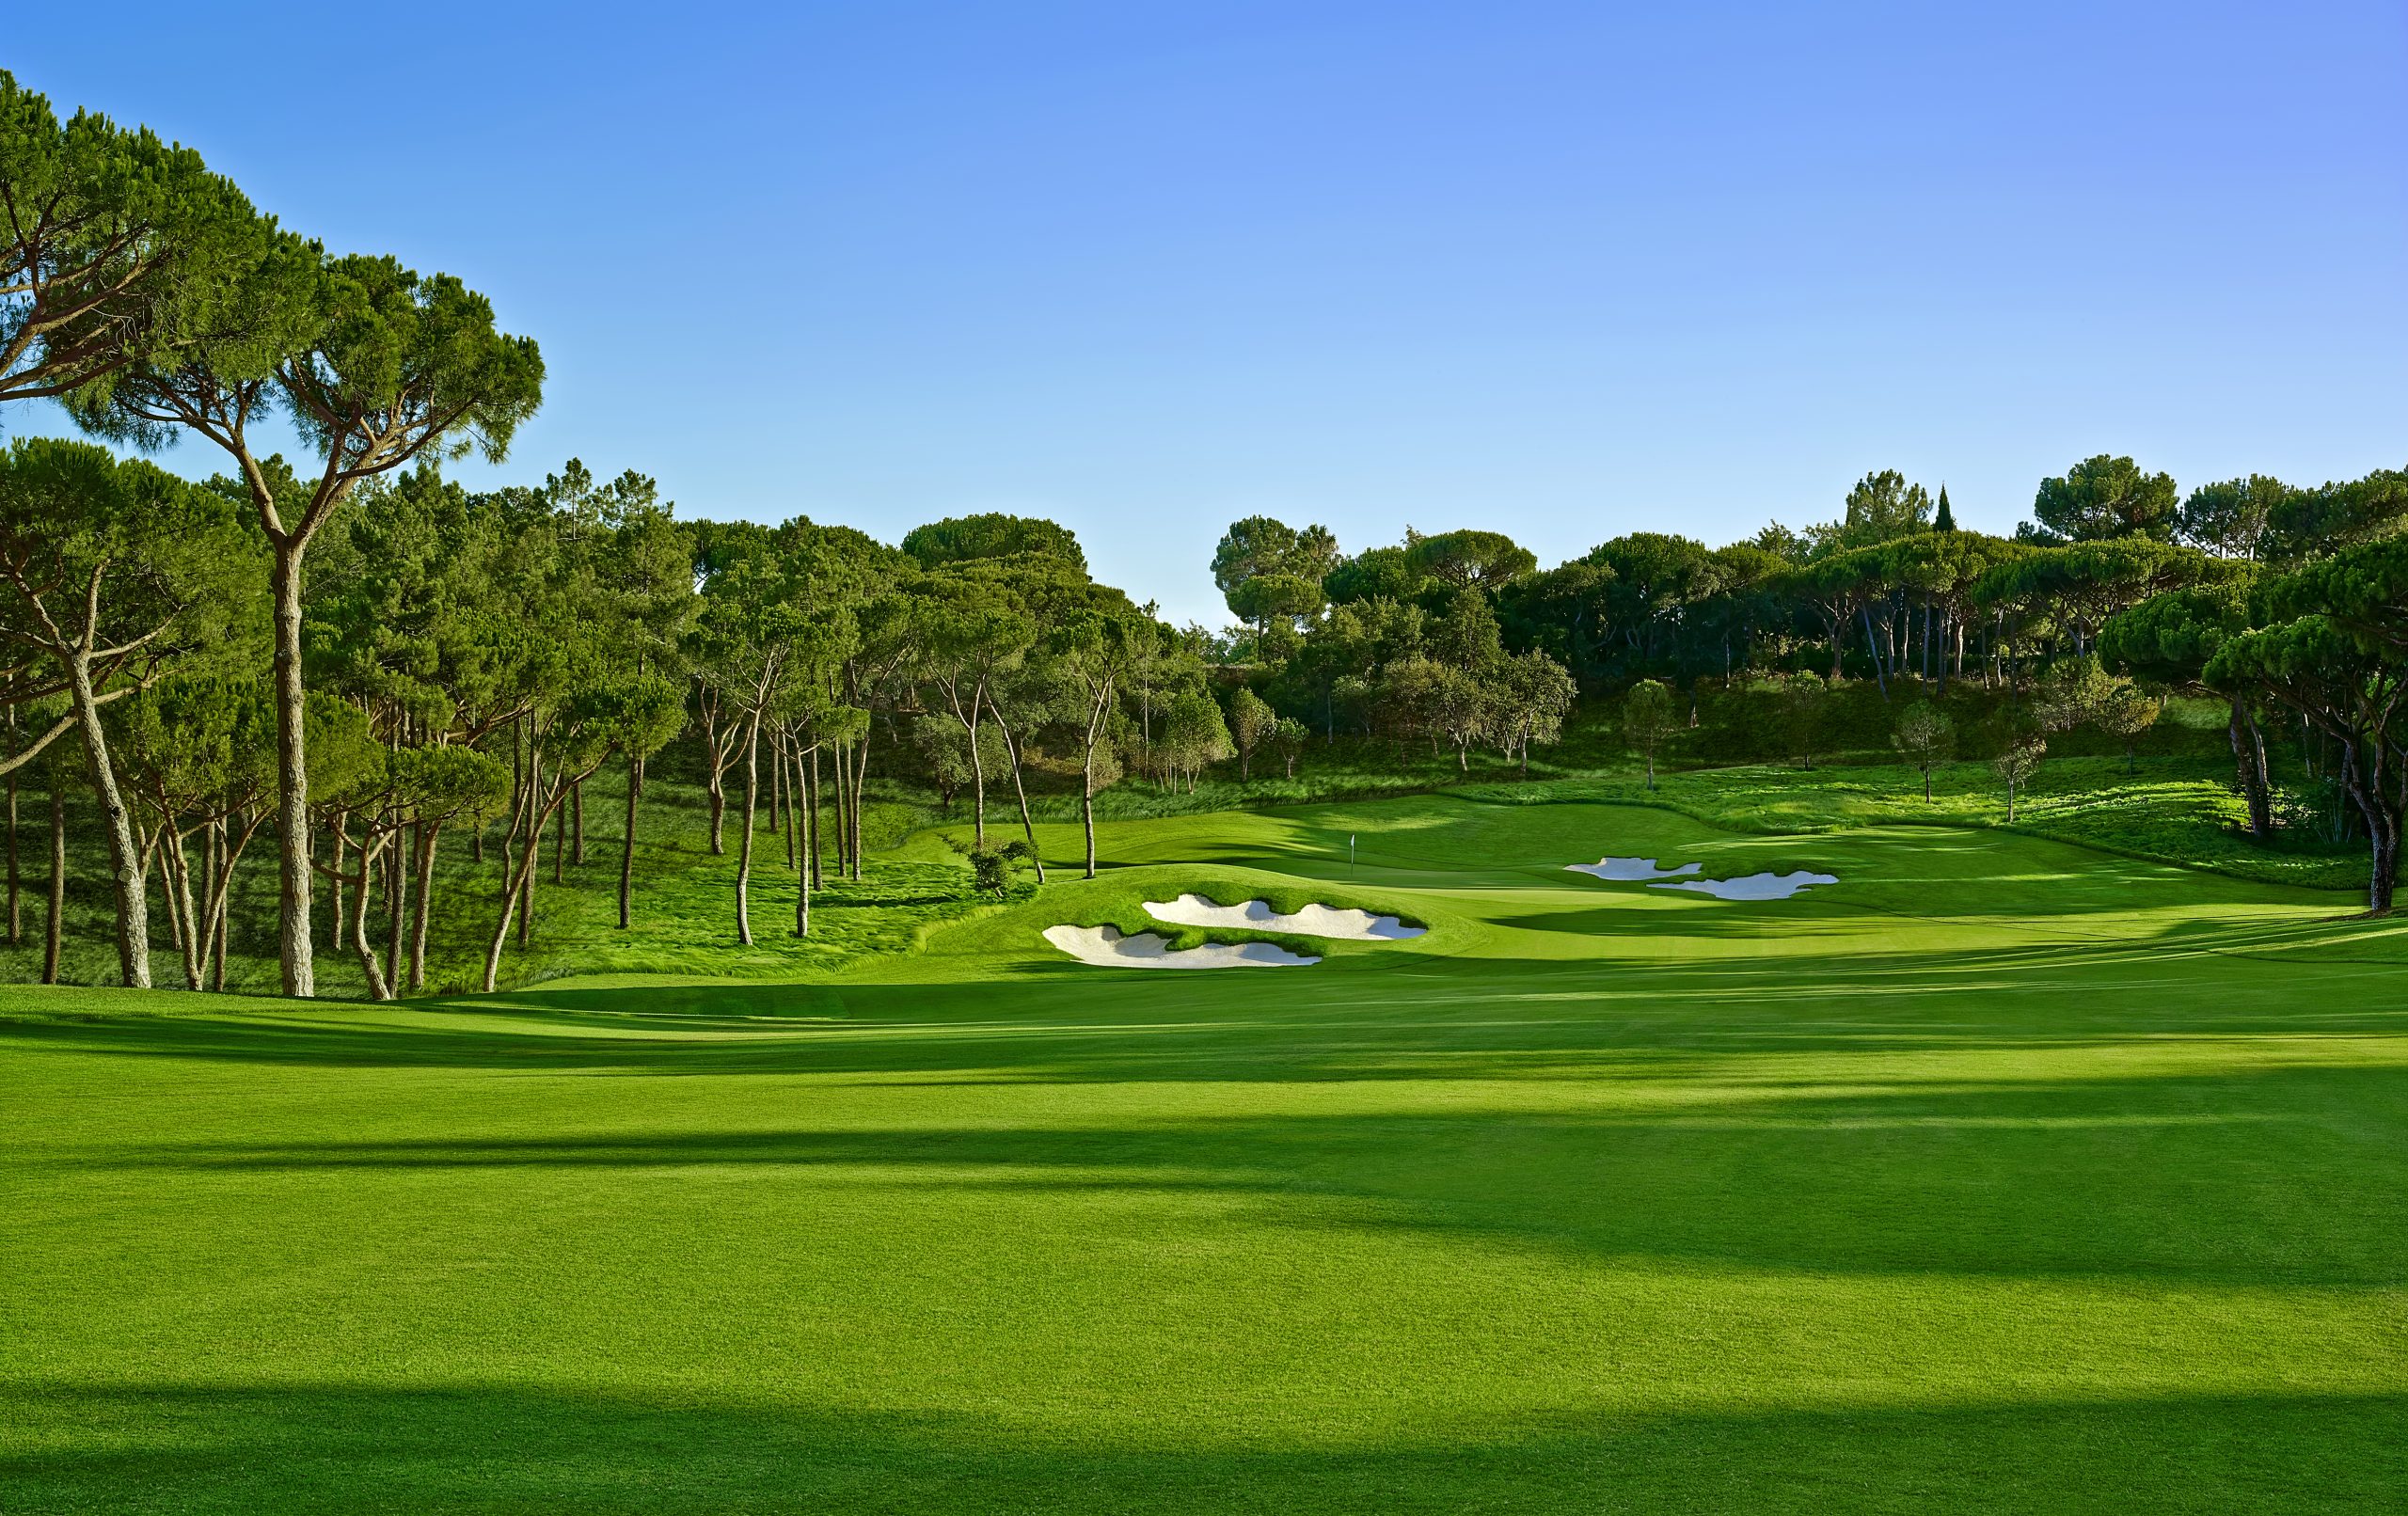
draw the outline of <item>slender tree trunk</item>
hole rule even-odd
[[[187,988],[194,993],[203,991],[206,950],[191,887],[189,861],[182,838],[172,821],[162,822],[164,834],[163,872],[172,875],[174,894],[169,903],[170,914],[180,917],[179,946]]]
[[[229,952],[230,891],[234,869],[243,846],[250,840],[247,830],[239,845],[231,835],[231,818],[220,820],[218,837],[218,860],[213,878],[210,909],[211,940],[213,960],[212,986],[214,992],[222,993],[226,991]]]
[[[160,888],[165,904],[171,946],[181,952],[184,945],[183,924],[175,908],[175,894],[172,869],[161,843],[168,829],[163,826],[145,835],[137,820],[135,824],[135,839],[143,860],[141,865],[147,892],[150,871],[155,861],[158,868]]]
[[[343,925],[345,919],[345,900],[342,883],[347,843],[344,818],[339,814],[330,827],[333,842],[329,889],[330,911],[328,940],[330,951],[340,951],[343,942]]]
[[[404,983],[406,939],[408,935],[407,900],[416,849],[405,843],[410,831],[398,826],[388,843],[388,861],[385,869],[388,933],[385,977],[393,994],[399,996]]]
[[[736,884],[737,941],[748,947],[754,944],[749,919],[749,887],[753,847],[755,814],[759,786],[757,757],[760,715],[757,707],[749,720],[745,740],[746,759],[742,821],[739,836],[739,852]]]
[[[11,946],[21,942],[23,935],[21,907],[19,845],[19,804],[18,777],[12,769],[7,778],[7,831],[6,845],[8,939]],[[14,707],[10,708],[10,725],[13,730],[15,722]]]
[[[984,821],[984,772],[978,739],[980,706],[980,692],[974,690],[970,717],[965,723],[974,783],[974,845],[982,851],[985,846]]]
[[[549,819],[548,809],[538,811],[542,803],[542,762],[539,745],[531,740],[529,750],[529,797],[527,804],[531,818],[524,844],[524,852],[531,864],[521,873],[519,884],[521,894],[516,924],[518,946],[522,952],[531,949],[535,912],[535,882],[540,855],[544,823]]]
[[[569,854],[569,819],[575,807],[574,791],[570,802],[559,808],[555,820],[554,857],[552,868],[553,881],[556,885],[564,883],[564,866]]]
[[[581,867],[586,861],[585,830],[583,823],[582,803],[582,781],[572,790],[571,806],[573,820],[573,863]]]
[[[425,968],[436,862],[443,824],[439,820],[426,824],[418,844],[416,863],[417,882],[411,926],[406,987],[412,995],[425,992]]]
[[[145,877],[147,863],[135,841],[130,815],[116,777],[91,681],[87,655],[80,651],[67,660],[72,699],[85,744],[89,777],[103,812],[118,914],[119,953],[122,983],[131,987],[150,987],[151,984],[149,957],[149,917]]]
[[[514,923],[524,886],[531,877],[537,865],[543,824],[549,819],[549,807],[559,804],[562,795],[557,793],[547,801],[541,801],[540,797],[530,797],[538,802],[527,832],[524,849],[514,864],[505,850],[505,878],[501,897],[501,908],[487,951],[483,981],[483,991],[492,992],[497,987],[499,963]]]
[[[795,936],[812,936],[812,851],[795,833],[812,826],[801,812],[801,800],[806,793],[801,785],[801,754],[789,750],[795,768],[784,788],[795,808],[788,812],[785,831],[785,861],[795,874]]]
[[[1863,624],[1868,644],[1868,651],[1876,671],[1877,687],[1885,703],[1888,699],[1886,677],[1883,666],[1880,645],[1869,614],[1869,607],[1862,609]]]
[[[314,997],[313,944],[310,937],[312,869],[306,750],[302,630],[303,554],[306,542],[276,534],[271,579],[274,628],[273,681],[277,720],[279,877],[279,965],[284,994],[304,998]]]
[[[1097,877],[1097,849],[1095,829],[1092,749],[1083,779],[1082,813],[1085,853],[1085,877],[1091,879]]]
[[[360,868],[355,882],[356,904],[353,914],[352,945],[362,969],[370,999],[380,1003],[393,998],[390,987],[366,928],[379,861],[386,848],[362,838]]]
[[[64,764],[54,762],[49,771],[50,859],[41,983],[55,986],[59,980],[67,876],[67,865]]]
[[[716,730],[706,732],[705,749],[711,765],[707,789],[709,803],[709,849],[712,856],[723,856],[725,852],[723,829],[726,802],[724,779],[725,767],[725,753],[719,744]]]
[[[797,866],[799,850],[797,817],[799,807],[795,798],[795,786],[791,765],[793,761],[792,745],[782,734],[773,739],[774,786],[773,808],[783,813],[784,825],[781,834],[785,852],[786,866],[791,869]]]
[[[205,971],[214,955],[217,939],[217,921],[216,908],[218,882],[221,871],[221,857],[224,823],[222,818],[214,818],[203,824],[201,830],[203,842],[201,915],[201,962]]]
[[[820,745],[816,741],[810,751],[810,765],[806,778],[806,815],[810,887],[815,890],[822,888]]]
[[[849,793],[851,763],[849,740],[839,740],[833,751],[835,818],[835,861],[837,876],[841,879],[848,877]]]
[[[1019,813],[1038,882],[1041,885],[1045,880],[1044,865],[1034,831],[1032,815],[1025,793],[1019,743],[1012,733],[998,717],[998,726],[1004,739],[1009,760]]]
[[[849,824],[849,846],[853,879],[858,882],[863,877],[863,837],[865,782],[870,752],[868,734],[865,731],[859,746],[861,750],[852,786],[852,814]]]
[[[622,862],[618,889],[618,926],[623,930],[631,928],[631,897],[633,856],[642,777],[642,760],[631,754],[627,762],[625,824],[623,834]]]
[[[771,723],[768,740],[770,761],[770,770],[767,813],[768,830],[774,836],[791,835],[783,826],[784,802],[784,749],[777,725]],[[793,865],[793,852],[789,846],[786,861],[788,867]]]

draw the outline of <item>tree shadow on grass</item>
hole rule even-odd
[[[1212,1192],[1256,1205],[1275,1224],[1410,1229],[1556,1249],[1584,1259],[1643,1257],[1791,1271],[2066,1278],[2124,1277],[2261,1287],[2393,1287],[2408,1281],[2408,1166],[2376,1120],[2400,1082],[2388,1067],[2281,1067],[2218,1075],[2010,1082],[1901,1078],[1887,1086],[1775,1080],[1698,1092],[1659,1086],[1628,1107],[1309,1113],[1044,1126],[663,1129],[623,1115],[617,1128],[569,1134],[156,1144],[80,1159],[91,1169],[229,1174],[783,1168],[795,1183],[1014,1190]]]
[[[939,1413],[878,1413],[672,1395],[584,1394],[529,1387],[383,1388],[345,1383],[240,1388],[166,1384],[112,1389],[0,1388],[17,1440],[0,1461],[8,1511],[252,1516],[284,1513],[577,1512],[588,1516],[695,1516],[757,1512],[1015,1513],[1203,1516],[1207,1513],[1531,1511],[1901,1512],[2360,1512],[2394,1508],[2408,1474],[2408,1398],[2390,1396],[2203,1396],[1997,1405],[1500,1419],[1320,1446],[1285,1429],[1279,1405],[1266,1398],[1244,1439],[1181,1438],[1180,1408],[1164,1408],[1169,1429],[1147,1439]]]

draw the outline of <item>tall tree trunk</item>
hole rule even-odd
[[[306,750],[302,636],[303,542],[277,534],[271,576],[274,628],[273,679],[277,725],[279,874],[278,952],[283,993],[303,998],[314,997],[313,944],[310,937],[312,870]]]
[[[723,829],[726,805],[723,755],[714,735],[706,734],[705,747],[710,765],[707,791],[709,802],[709,850],[712,856],[723,856],[725,852]]]
[[[12,768],[7,778],[7,828],[6,849],[8,939],[12,946],[22,941],[22,926],[18,823],[19,800],[17,774]],[[15,716],[10,707],[10,725],[13,730]]]
[[[330,875],[330,916],[327,943],[332,951],[340,951],[343,943],[343,925],[345,919],[345,902],[342,883],[347,842],[344,819],[339,814],[329,829],[334,840]]]
[[[970,719],[965,722],[974,784],[974,845],[982,851],[985,846],[984,823],[984,769],[977,738],[980,714],[980,694],[974,690]]]
[[[564,867],[569,852],[569,818],[574,808],[574,792],[571,801],[559,808],[555,820],[554,859],[552,867],[553,882],[557,885],[564,883]]]
[[[531,818],[522,850],[531,863],[521,873],[519,881],[520,896],[516,924],[518,946],[522,952],[531,949],[535,912],[535,876],[540,859],[543,828],[549,815],[548,807],[537,810],[542,803],[542,762],[539,746],[531,740],[529,747],[529,792],[527,806]]]
[[[849,794],[850,773],[849,740],[840,739],[833,750],[835,817],[835,857],[836,874],[840,880],[848,877]]]
[[[742,820],[739,837],[739,852],[736,884],[737,940],[747,947],[754,944],[749,919],[749,885],[752,859],[755,815],[759,786],[757,757],[760,714],[757,706],[748,723],[745,740],[746,756]]]
[[[212,986],[214,992],[225,993],[228,970],[230,888],[234,868],[243,846],[247,845],[251,833],[247,829],[239,844],[232,835],[232,822],[230,816],[218,822],[218,839],[209,907],[213,962]]]
[[[48,772],[50,856],[43,960],[41,983],[55,986],[59,980],[67,872],[64,764],[53,761]]]
[[[147,863],[135,841],[130,815],[116,777],[92,685],[87,653],[80,652],[67,659],[73,704],[85,744],[88,774],[103,812],[117,908],[119,950],[122,982],[129,987],[150,987],[151,984],[149,957],[149,916],[145,877]]]
[[[1097,851],[1093,800],[1094,795],[1092,781],[1092,756],[1090,755],[1085,774],[1083,779],[1082,814],[1085,854],[1085,877],[1091,879],[1097,877]]]
[[[815,890],[822,888],[820,744],[815,741],[809,753],[810,764],[806,779],[806,816],[810,886]]]
[[[626,806],[621,866],[618,889],[618,926],[623,930],[631,928],[631,895],[634,844],[638,823],[638,811],[642,781],[642,760],[631,754],[627,762]]]
[[[388,861],[385,870],[388,934],[385,976],[393,995],[399,996],[404,984],[407,928],[406,908],[416,849],[404,843],[411,833],[406,828],[397,826],[388,844]]]
[[[784,824],[781,831],[787,867],[796,868],[798,857],[797,818],[798,806],[794,797],[794,777],[792,771],[792,746],[781,733],[772,741],[774,776],[773,810],[782,811]]]
[[[860,746],[861,751],[852,787],[853,813],[849,824],[849,842],[853,879],[858,883],[863,876],[863,838],[865,785],[870,751],[868,734],[865,731]]]
[[[785,833],[785,861],[795,874],[795,936],[812,936],[812,848],[794,834],[802,830],[819,830],[801,812],[801,802],[810,794],[801,782],[801,754],[786,749],[796,767],[784,784],[796,809],[787,812]]]
[[[582,811],[582,781],[572,789],[571,802],[573,844],[573,863],[581,867],[586,861],[585,832]]]
[[[201,827],[203,845],[201,915],[199,921],[201,935],[201,963],[205,971],[214,954],[217,939],[216,892],[221,868],[221,858],[224,818],[213,818]]]
[[[361,864],[355,882],[356,905],[352,920],[352,946],[360,964],[371,1001],[383,1002],[392,998],[391,989],[377,955],[367,935],[366,924],[372,906],[372,896],[380,860],[386,849],[363,838],[361,845]],[[385,872],[388,875],[392,872],[388,865]]]
[[[1888,699],[1887,685],[1880,646],[1867,607],[1862,608],[1862,617],[1869,653],[1875,668],[1877,687],[1885,703]]]
[[[435,867],[443,824],[440,820],[425,824],[417,845],[415,899],[413,903],[407,973],[407,991],[413,994],[424,993],[426,953],[432,907]]]
[[[170,914],[179,918],[179,946],[187,988],[194,992],[203,991],[206,947],[191,887],[189,860],[183,848],[183,840],[171,821],[163,822],[163,873],[172,878],[173,895],[169,902]]]
[[[1011,750],[1011,794],[1021,801],[1021,835],[1028,838],[1028,860],[1038,872],[1038,883],[1045,883],[1045,854],[1038,851],[1038,825],[1028,813],[1028,785],[1021,782],[1021,748],[1005,735],[1005,746]]]
[[[504,853],[505,873],[500,909],[494,933],[489,941],[482,984],[484,991],[491,992],[497,987],[499,967],[527,881],[531,880],[537,865],[543,824],[549,819],[550,807],[559,803],[562,795],[557,793],[547,802],[537,796],[529,797],[536,806],[521,854],[515,862]]]

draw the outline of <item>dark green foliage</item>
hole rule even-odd
[[[2064,476],[2043,480],[2035,497],[2034,514],[2039,526],[2059,540],[2079,543],[2135,536],[2164,540],[2174,533],[2178,505],[2177,486],[2169,474],[2147,474],[2130,458],[2101,454],[2078,463]]]
[[[962,561],[1032,555],[1056,559],[1085,575],[1086,568],[1084,553],[1071,531],[1047,519],[991,513],[943,520],[913,529],[901,539],[900,549],[926,569]]]
[[[1420,576],[1453,588],[1475,587],[1492,592],[1536,570],[1535,556],[1500,532],[1466,529],[1414,538],[1404,549],[1407,564]]]
[[[1331,568],[1322,582],[1328,602],[1339,605],[1379,599],[1404,602],[1421,592],[1429,576],[1416,565],[1408,549],[1395,545],[1371,548]]]

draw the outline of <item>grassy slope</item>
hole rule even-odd
[[[2335,920],[2335,898],[2099,855],[2014,833],[1879,827],[1801,838],[1725,833],[1662,808],[1484,805],[1436,797],[1111,825],[1106,855],[1137,867],[942,930],[924,952],[788,986],[555,983],[487,1002],[341,1009],[111,995],[9,990],[0,1052],[0,1245],[13,1286],[0,1300],[8,1509],[491,1511],[2367,1510],[2395,1501],[2408,1476],[2408,1081],[2400,928]],[[1432,925],[1409,944],[1332,944],[1319,968],[1192,974],[1087,970],[1036,938],[1054,920],[1126,920],[1138,898],[1185,888],[1384,905]],[[1564,874],[1607,851],[1701,860],[1714,872],[1816,866],[1844,882],[1778,905],[1727,904]]]

